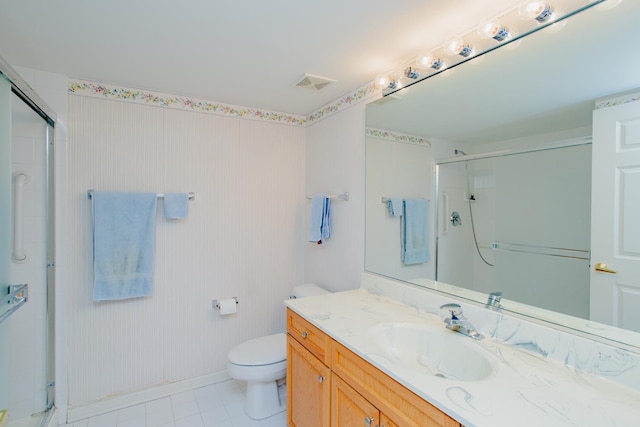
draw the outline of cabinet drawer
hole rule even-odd
[[[407,389],[402,385],[336,341],[332,341],[331,362],[332,371],[348,383],[356,391],[376,407],[397,425],[405,427],[460,427],[460,424],[420,397]]]
[[[330,339],[326,334],[290,309],[287,309],[287,332],[316,357],[326,365],[329,366],[330,358],[329,345],[330,347]]]

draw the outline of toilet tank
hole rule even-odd
[[[322,295],[330,293],[330,292],[314,284],[303,284],[294,287],[292,293],[291,298],[301,298],[313,296]]]

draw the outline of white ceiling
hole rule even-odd
[[[401,2],[377,0],[326,0],[322,1],[286,0],[203,1],[199,0],[116,0],[99,2],[88,0],[0,0],[0,55],[11,65],[58,73],[74,78],[287,113],[305,115],[372,81],[376,76],[412,59],[420,51],[432,48],[513,6],[518,0],[405,0]],[[305,72],[338,80],[319,92],[293,87]]]

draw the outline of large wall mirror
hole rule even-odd
[[[570,18],[369,104],[366,111],[366,270],[484,303],[490,291],[503,291],[503,308],[637,348],[640,344],[640,301],[640,290],[632,290],[628,299],[616,301],[600,297],[593,287],[593,253],[591,203],[612,203],[613,198],[594,193],[592,186],[592,167],[600,162],[592,153],[594,111],[610,105],[601,101],[614,99],[631,100],[640,92],[640,57],[636,46],[640,31],[640,1],[626,0],[612,8],[613,0],[578,13]],[[428,255],[423,262],[407,264],[401,260],[402,221],[391,214],[387,200],[428,199]],[[618,313],[597,317],[597,304],[605,302],[614,311],[627,307],[625,317]],[[629,211],[640,213],[640,206]]]

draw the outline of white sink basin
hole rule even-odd
[[[440,329],[419,324],[403,323],[389,323],[375,326],[369,329],[369,336],[381,352],[379,356],[396,364],[400,367],[418,373],[426,373],[437,377],[460,381],[479,381],[491,376],[495,371],[494,366],[474,341],[470,338],[444,328]]]

